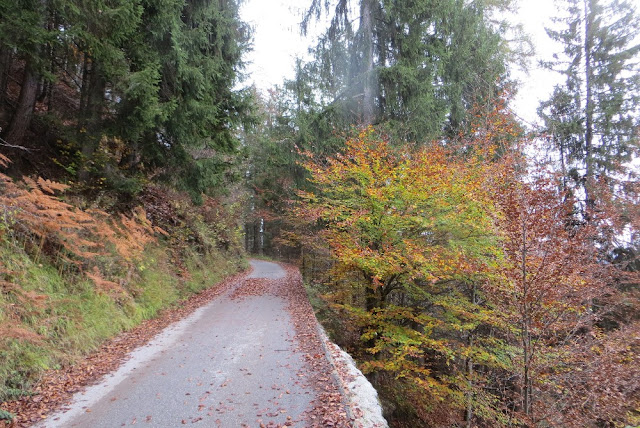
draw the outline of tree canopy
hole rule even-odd
[[[460,0],[450,0],[443,2],[418,1],[409,3],[365,0],[359,2],[358,13],[353,17],[346,1],[338,1],[329,28],[313,51],[314,60],[299,70],[298,80],[311,81],[320,105],[320,112],[337,111],[336,125],[340,126],[340,120],[351,123],[384,125],[389,132],[405,141],[422,141],[437,137],[444,132],[452,136],[470,123],[466,112],[472,107],[496,97],[508,80],[507,64],[509,55],[503,26],[494,24],[491,18],[494,11],[508,6],[507,2],[490,3],[482,1],[465,2]],[[308,10],[303,25],[323,13],[323,3],[315,0]],[[351,22],[359,22],[355,29]]]
[[[1,108],[5,117],[11,117],[2,138],[13,144],[21,144],[33,125],[33,113],[36,102],[43,104],[48,115],[37,115],[52,129],[57,128],[55,137],[71,148],[60,162],[72,169],[85,184],[93,185],[100,177],[119,183],[141,173],[164,177],[197,195],[220,184],[238,148],[235,128],[247,120],[251,107],[249,95],[233,88],[241,76],[243,52],[247,49],[250,33],[249,27],[238,18],[238,2],[181,1],[169,0],[99,2],[95,1],[0,1],[0,47],[3,75],[22,69],[22,78],[11,82],[3,81]]]

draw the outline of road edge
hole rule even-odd
[[[251,274],[253,268],[249,268],[231,275],[203,290],[194,294],[172,306],[161,310],[156,317],[143,321],[138,325],[107,340],[95,351],[80,358],[77,363],[61,369],[47,370],[41,379],[33,388],[34,393],[16,400],[3,402],[16,417],[8,425],[12,428],[35,427],[50,420],[53,416],[67,408],[73,401],[75,395],[91,388],[126,364],[130,359],[133,352],[146,346],[164,331],[188,318],[194,313],[239,284],[241,280]],[[110,354],[109,362],[102,365],[101,361],[106,354]],[[0,420],[0,427],[8,426],[5,424]]]
[[[348,417],[352,422],[353,428],[388,428],[388,423],[383,416],[382,407],[376,390],[364,375],[357,367],[352,357],[329,339],[323,327],[316,321],[316,329],[327,359],[333,368],[332,376],[340,389],[343,397],[343,403]]]

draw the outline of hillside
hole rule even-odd
[[[202,205],[195,207],[188,196],[169,190],[151,186],[139,195],[138,205],[128,213],[110,213],[94,208],[78,208],[79,196],[64,198],[65,185],[40,178],[14,181],[2,173],[2,192],[0,196],[3,218],[0,240],[0,268],[2,291],[0,302],[1,341],[0,346],[0,402],[30,394],[31,386],[45,371],[69,367],[101,346],[104,341],[157,315],[161,310],[178,305],[193,294],[210,287],[245,266],[238,228],[232,213],[224,210],[218,200],[206,198]]]

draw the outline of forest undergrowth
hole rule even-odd
[[[235,204],[223,206],[220,200],[205,198],[202,205],[195,206],[187,195],[167,188],[147,186],[130,209],[118,212],[99,209],[63,184],[40,178],[23,177],[17,180],[0,173],[0,327],[0,403],[30,394],[31,387],[45,371],[68,366],[99,347],[104,341],[157,315],[161,309],[176,305],[188,297],[214,285],[244,266],[239,229],[232,221]],[[11,160],[0,154],[0,166],[7,167]],[[0,419],[12,419],[11,413],[1,411]]]

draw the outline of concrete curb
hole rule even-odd
[[[382,407],[379,401],[377,392],[358,368],[351,356],[335,344],[331,342],[321,325],[317,323],[317,330],[327,359],[333,368],[333,377],[341,391],[344,406],[353,428],[388,428],[388,424],[382,415]]]

